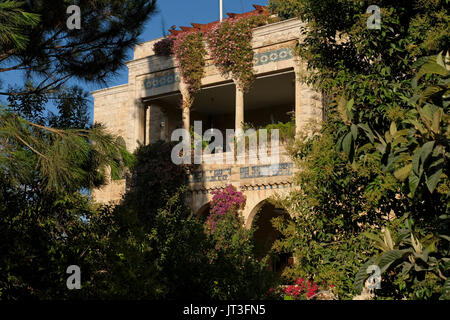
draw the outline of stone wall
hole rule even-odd
[[[269,164],[258,156],[252,157],[250,152],[247,151],[245,163],[240,165],[236,160],[237,164],[207,164],[197,165],[197,168],[190,174],[190,192],[188,200],[192,209],[195,213],[200,214],[202,210],[212,199],[212,192],[218,189],[222,189],[231,184],[240,190],[247,198],[246,205],[242,213],[246,226],[250,227],[254,217],[260,208],[268,198],[277,195],[281,196],[286,194],[293,189],[293,185],[292,178],[296,170],[292,161],[285,151],[284,147],[280,144],[280,149],[277,155],[278,161]],[[224,156],[225,160],[227,156],[225,152]],[[272,155],[269,151],[268,156]]]
[[[113,134],[121,136],[125,139],[127,130],[128,102],[128,84],[119,86],[100,90],[99,90],[92,93],[94,100],[94,110],[93,117],[94,121],[106,125],[107,127]]]
[[[129,128],[127,119],[128,119],[129,102],[128,95],[128,84],[115,87],[96,91],[92,93],[95,102],[93,118],[95,123],[101,123],[105,125],[110,133],[123,137],[126,142]],[[102,203],[115,202],[119,201],[124,193],[125,189],[125,183],[124,179],[119,181],[112,181],[101,189],[92,190],[92,197],[97,201]]]
[[[304,24],[297,19],[291,19],[264,26],[255,29],[252,43],[255,53],[255,73],[260,74],[279,71],[294,68],[294,61],[293,48],[301,39],[300,27]],[[127,64],[131,74],[136,78],[135,80],[137,95],[141,97],[150,97],[179,91],[180,78],[175,59],[166,57],[154,56],[153,47],[154,41],[150,41],[142,44],[136,47],[134,59]],[[205,75],[202,81],[202,85],[206,86],[229,81],[233,79],[223,77],[215,66],[209,56],[206,57]],[[263,59],[267,56],[267,60]]]
[[[167,112],[164,106],[142,103],[146,99],[179,92],[181,79],[174,58],[154,56],[153,44],[161,39],[157,39],[136,46],[133,60],[127,63],[129,71],[129,81],[127,85],[105,89],[94,92],[94,120],[105,123],[113,133],[123,136],[130,152],[134,151],[139,142],[153,142],[162,137],[169,137],[172,130],[176,128],[181,120],[181,110]],[[248,165],[201,165],[191,179],[191,191],[189,199],[192,208],[196,213],[211,200],[211,191],[232,184],[241,190],[247,197],[247,204],[243,213],[246,220],[246,225],[250,226],[257,211],[269,196],[286,194],[293,188],[291,179],[294,171],[292,162],[284,153],[280,155],[281,174],[257,175],[264,168],[264,164]],[[299,81],[306,72],[304,65],[294,57],[294,46],[302,41],[300,29],[304,24],[295,18],[260,27],[255,30],[252,44],[255,51],[254,69],[257,75],[271,74],[289,71],[296,72],[296,124],[303,127],[311,118],[320,120],[322,116],[321,96]],[[93,191],[93,197],[100,202],[119,201],[125,189],[125,181],[116,181],[100,190]],[[229,82],[232,83],[232,79],[223,77],[208,56],[202,85],[207,86]],[[225,121],[233,123],[233,118]]]

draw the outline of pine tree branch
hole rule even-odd
[[[57,79],[43,87],[41,87],[44,83],[50,79],[50,77],[48,77],[43,81],[33,90],[18,92],[0,92],[0,95],[9,96],[17,96],[33,94],[52,93],[55,89],[59,87],[70,79],[73,76],[67,75],[59,79]]]
[[[9,71],[16,70],[25,65],[25,63],[22,63],[18,64],[18,65],[6,68],[0,68],[0,72],[5,72]]]
[[[61,136],[67,136],[68,134],[68,129],[58,129],[46,126],[40,125],[24,119],[25,122],[30,125],[44,130],[50,132],[57,134]],[[89,132],[91,131],[84,129],[79,129],[75,130],[71,130],[72,132],[84,137],[89,137]]]
[[[0,62],[1,62],[9,58],[14,55],[17,51],[16,48],[13,48],[2,54],[0,54]]]
[[[47,160],[48,161],[50,160],[44,155],[35,149],[29,144],[18,135],[14,134],[14,138],[15,137],[25,145],[31,150],[38,155],[43,158]]]

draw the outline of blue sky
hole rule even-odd
[[[180,26],[190,26],[190,22],[201,23],[208,23],[214,21],[219,20],[219,0],[157,0],[158,12],[154,14],[146,24],[143,33],[140,38],[140,42],[143,42],[162,37],[164,32],[168,33],[168,29],[173,25]],[[226,12],[238,13],[247,12],[253,10],[253,4],[262,5],[267,5],[268,0],[223,0],[224,10],[224,17],[226,17]],[[8,73],[3,73],[1,78],[2,86],[4,89],[11,85],[19,85],[23,84],[23,78],[21,74],[17,72],[10,72]],[[127,83],[128,79],[127,67],[123,67],[117,75],[108,79],[106,87],[114,86]],[[106,86],[101,86],[92,84],[80,83],[73,81],[69,84],[77,84],[89,91],[96,90]],[[132,59],[132,50],[129,51],[127,61]],[[91,110],[94,105],[91,98]],[[4,97],[0,100],[5,101]]]

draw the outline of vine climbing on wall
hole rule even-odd
[[[201,90],[201,80],[204,75],[205,62],[208,52],[205,46],[205,39],[208,46],[209,52],[214,64],[224,76],[231,76],[236,82],[239,87],[245,91],[249,90],[254,79],[253,61],[254,55],[251,42],[254,28],[270,23],[270,18],[266,15],[260,15],[256,16],[242,17],[224,20],[221,24],[216,24],[208,30],[202,30],[182,32],[171,38],[166,38],[155,44],[155,53],[163,55],[174,55],[179,67],[180,72],[187,89],[186,95],[191,97],[184,102],[193,102],[192,95]]]
[[[254,79],[253,61],[254,55],[251,42],[254,28],[266,24],[269,18],[265,15],[261,15],[227,20],[214,26],[205,36],[211,53],[211,57],[219,71],[225,76],[231,75],[241,89],[247,91],[251,86]]]
[[[203,34],[200,32],[188,32],[186,33],[181,33],[176,36],[173,47],[174,54],[179,66],[183,80],[187,87],[190,94],[193,94],[201,90],[201,80],[204,73],[205,61],[205,57],[207,54],[203,39]]]

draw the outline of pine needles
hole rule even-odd
[[[106,182],[106,169],[108,165],[111,170],[112,179],[120,179],[124,174],[126,166],[132,165],[133,158],[120,143],[119,139],[108,133],[103,126],[97,125],[90,129],[57,129],[44,126],[31,122],[4,110],[0,114],[0,168],[6,171],[17,183],[31,182],[38,180],[41,188],[48,192],[73,191],[77,189],[98,187]]]
[[[24,2],[12,1],[2,1],[0,4],[0,48],[14,46],[23,50],[28,42],[28,37],[24,31],[29,27],[35,27],[40,21],[39,15],[31,13],[25,12],[20,8],[23,6]]]

